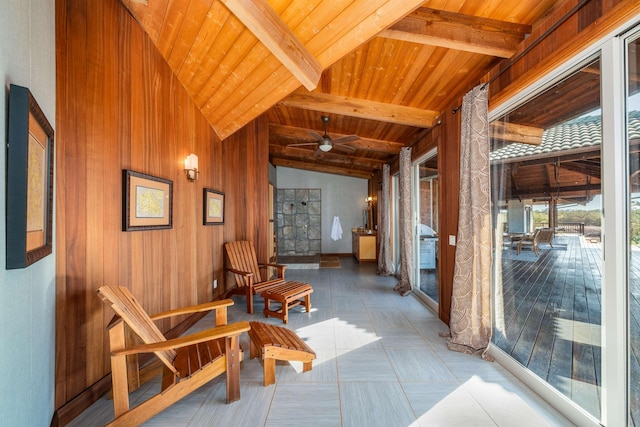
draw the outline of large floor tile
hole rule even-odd
[[[384,350],[380,347],[372,347],[366,346],[351,350],[338,350],[338,357],[337,361],[339,381],[362,381],[366,382],[389,381],[398,381]]]
[[[312,388],[307,384],[283,384],[279,383],[277,387],[265,426],[309,426],[328,427],[341,425],[339,392],[337,384],[315,384]]]
[[[342,408],[342,425],[346,427],[378,426],[393,427],[406,427],[415,421],[415,417],[408,401],[399,383],[395,382],[340,382],[340,397]]]
[[[469,392],[458,381],[450,382],[413,382],[401,383],[418,420],[418,425],[423,426],[495,426],[496,424]]]
[[[450,381],[456,379],[445,363],[431,350],[422,348],[403,348],[399,349],[387,350],[388,357],[400,381]]]
[[[531,394],[519,384],[491,382],[486,382],[479,378],[472,378],[464,383],[464,387],[469,391],[499,427],[516,425],[526,427],[552,426],[571,425],[558,414],[541,403],[540,399]]]

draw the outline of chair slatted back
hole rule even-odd
[[[105,303],[109,304],[112,308],[122,319],[142,340],[145,344],[149,344],[166,341],[165,337],[128,289],[124,287],[117,287],[103,286],[98,289],[98,294]],[[155,352],[156,356],[170,369],[175,371],[172,365],[177,353],[173,350]]]
[[[256,252],[253,242],[247,241],[235,241],[224,244],[230,268],[246,272],[253,273],[253,279],[254,283],[262,282],[260,271],[257,260]],[[234,274],[236,282],[239,287],[247,285],[243,276],[236,274]]]
[[[553,235],[554,231],[551,229],[541,229],[537,237],[537,243],[552,243]]]

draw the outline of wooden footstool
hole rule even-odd
[[[303,362],[303,373],[312,370],[312,362],[316,357],[315,352],[294,332],[284,327],[253,321],[249,323],[251,328],[248,332],[250,339],[250,358],[261,357],[263,361],[264,381],[264,387],[275,383],[275,370],[276,360],[297,361]]]
[[[288,324],[288,309],[304,303],[307,313],[311,309],[310,295],[313,291],[311,285],[302,282],[290,281],[274,286],[260,294],[264,299],[265,307],[263,311],[265,317],[274,316],[282,319],[284,324]],[[270,300],[275,300],[281,304],[280,310],[270,310]]]

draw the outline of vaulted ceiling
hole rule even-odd
[[[220,138],[225,138],[264,113],[269,120],[269,149],[271,162],[276,165],[368,178],[385,163],[393,160],[402,147],[411,145],[427,130],[438,124],[440,113],[449,107],[457,96],[476,82],[500,59],[512,56],[518,45],[538,22],[562,2],[555,0],[431,0],[121,0],[148,34]],[[324,131],[321,116],[328,116],[327,133],[331,139],[352,135],[359,136],[344,144],[352,149],[336,146],[327,153],[317,149],[318,139],[311,132],[322,135]]]

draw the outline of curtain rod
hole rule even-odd
[[[520,53],[508,61],[508,64],[504,67],[496,74],[483,84],[483,89],[498,78],[512,66],[546,38],[561,25],[586,5],[590,0],[581,0],[571,9],[550,27],[546,30],[535,40]],[[452,110],[453,115],[462,107],[460,105]]]

